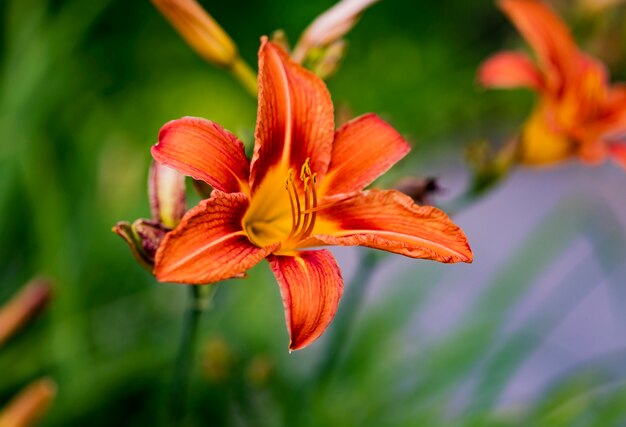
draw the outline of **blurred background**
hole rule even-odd
[[[338,319],[322,338],[305,350],[290,354],[278,286],[264,262],[245,279],[221,284],[211,310],[202,316],[189,396],[189,412],[180,425],[273,426],[626,426],[626,172],[611,164],[590,168],[574,162],[554,169],[519,169],[483,198],[451,213],[467,234],[476,256],[473,265],[444,265],[392,256],[379,260],[369,281],[361,274],[366,248],[335,249],[352,299],[339,306]],[[181,332],[188,288],[160,283],[136,264],[123,240],[110,231],[115,222],[149,216],[146,185],[150,148],[164,122],[186,115],[210,118],[252,144],[257,104],[228,73],[202,62],[147,0],[0,0],[0,303],[6,302],[32,276],[44,275],[54,282],[52,300],[41,316],[0,348],[0,408],[29,381],[47,374],[57,382],[58,395],[41,426],[160,426]],[[523,91],[484,91],[475,86],[475,68],[490,54],[502,48],[524,48],[523,41],[490,0],[450,0],[440,1],[385,0],[369,9],[348,37],[349,51],[339,71],[327,82],[337,109],[349,118],[373,110],[391,123],[414,145],[411,154],[377,185],[386,186],[405,176],[435,176],[445,191],[433,200],[444,207],[467,187],[471,175],[464,156],[468,145],[486,138],[495,148],[516,132],[532,107],[533,94]],[[237,43],[243,57],[254,66],[260,37],[282,27],[293,44],[312,19],[332,5],[333,1],[260,0],[253,2],[201,2]],[[624,6],[603,0],[554,2],[573,29],[580,44],[607,63],[615,80],[626,80],[626,32]]]

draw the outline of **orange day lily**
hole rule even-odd
[[[409,145],[393,128],[373,114],[363,115],[334,131],[333,107],[329,93],[321,79],[289,58],[283,49],[263,38],[259,54],[258,88],[259,92],[254,154],[250,163],[238,138],[215,123],[204,119],[188,117],[169,122],[160,130],[158,143],[152,147],[152,155],[158,161],[213,187],[212,195],[187,212],[178,226],[165,236],[156,253],[154,272],[159,281],[195,284],[207,284],[242,275],[250,268],[266,257],[278,282],[285,310],[291,350],[303,348],[319,337],[334,317],[343,289],[342,275],[329,250],[311,248],[326,245],[363,245],[409,256],[445,262],[471,262],[472,254],[464,234],[443,212],[433,207],[415,205],[409,197],[397,191],[361,190],[409,152]]]
[[[504,88],[527,87],[537,92],[539,97],[534,110],[524,127],[521,137],[520,153],[521,161],[527,164],[551,164],[577,155],[585,163],[597,164],[609,156],[626,168],[626,85],[610,85],[608,73],[602,63],[579,50],[565,24],[546,4],[536,0],[501,0],[498,5],[513,23],[535,52],[537,59],[537,64],[521,52],[501,52],[491,57],[480,67],[478,81],[485,86]]]

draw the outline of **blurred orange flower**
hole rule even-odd
[[[539,97],[534,110],[523,129],[519,154],[522,162],[531,165],[551,164],[576,156],[586,163],[597,164],[609,156],[626,168],[626,85],[610,85],[608,73],[602,63],[579,50],[565,24],[546,4],[535,0],[501,0],[498,5],[513,23],[535,52],[537,64],[524,54],[517,52],[500,52],[483,63],[478,72],[478,81],[485,86],[504,88],[527,87],[537,92]]]
[[[285,310],[291,350],[303,348],[319,337],[334,317],[343,289],[342,276],[334,258],[328,250],[301,250],[324,245],[363,245],[409,256],[447,262],[471,262],[472,254],[464,234],[443,212],[433,207],[415,205],[410,197],[396,191],[362,190],[404,156],[410,148],[406,141],[389,125],[373,114],[363,115],[334,131],[333,107],[329,93],[321,79],[292,60],[282,48],[264,38],[259,53],[259,95],[254,154],[250,163],[238,138],[216,124],[204,119],[187,117],[167,123],[160,131],[159,141],[151,150],[157,161],[214,187],[211,196],[186,213],[178,227],[166,235],[156,254],[154,273],[160,281],[199,284],[211,283],[241,275],[264,258],[268,260],[279,284]]]

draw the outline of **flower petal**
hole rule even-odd
[[[159,132],[159,142],[153,146],[151,151],[154,158],[158,161],[198,180],[202,180],[218,190],[230,193],[240,192],[248,193],[248,161],[245,155],[243,143],[234,135],[217,124],[205,119],[192,117],[186,117],[171,121],[164,125]]]
[[[487,59],[480,67],[478,73],[478,83],[486,87],[509,88],[526,87],[538,90],[542,87],[543,83],[542,75],[533,62],[524,54],[516,52],[500,52]]]
[[[332,254],[326,250],[300,252],[295,256],[269,256],[268,260],[278,282],[285,310],[286,323],[290,338],[289,350],[295,350],[302,349],[317,339],[326,329],[334,317],[343,291],[343,281],[340,270]]]
[[[330,160],[334,128],[333,107],[329,93],[324,83],[315,75],[290,59],[283,49],[263,37],[259,55],[259,94],[257,123],[255,134],[255,146],[251,169],[251,182],[253,191],[259,186],[270,168],[281,168],[281,174],[286,174],[290,167],[298,172],[308,157],[312,171],[320,178],[325,174]]]
[[[499,7],[506,13],[518,30],[536,53],[540,63],[547,73],[550,81],[545,83],[555,88],[562,84],[563,80],[576,73],[578,65],[578,49],[566,25],[561,19],[551,8],[541,1],[533,0],[500,0]]]
[[[305,241],[304,245],[313,245],[317,243],[346,246],[358,245],[376,248],[415,258],[430,259],[445,263],[462,262],[472,262],[473,255],[463,231],[449,219],[445,213],[435,207],[415,205],[410,197],[393,190],[370,190],[344,200],[320,211],[312,239]]]
[[[608,150],[610,154],[612,159],[620,166],[626,170],[626,140],[621,143],[613,143],[608,146]]]
[[[603,113],[592,126],[600,129],[605,137],[612,139],[623,139],[626,134],[626,85],[613,85],[607,92],[606,101],[603,106]]]
[[[387,123],[374,114],[366,114],[350,121],[337,130],[334,140],[330,167],[320,190],[320,194],[329,195],[359,191],[372,182],[386,171],[410,151],[410,147],[400,134]]]
[[[196,284],[212,283],[240,275],[278,248],[279,244],[260,248],[252,245],[242,228],[242,218],[248,206],[248,197],[241,193],[225,193],[215,190],[210,199],[203,200],[199,205],[187,212],[179,226],[165,236],[156,254],[154,273],[159,281]]]

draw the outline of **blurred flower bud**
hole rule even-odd
[[[626,0],[578,0],[579,5],[584,11],[592,13],[598,13],[602,12],[607,9],[613,7],[626,3]]]
[[[203,350],[203,354],[201,360],[201,367],[204,375],[210,382],[217,383],[228,381],[234,361],[234,358],[230,347],[222,337],[211,337],[206,343]]]
[[[405,177],[398,182],[393,188],[411,197],[417,205],[432,205],[431,196],[441,192],[442,190],[436,178],[430,177],[423,178],[419,177]]]
[[[175,170],[157,162],[153,161],[151,165],[148,181],[148,189],[152,219],[166,227],[172,229],[176,227],[185,213],[185,177]]]
[[[215,20],[194,0],[152,0],[153,3],[175,28],[191,47],[207,61],[216,65],[228,68],[238,59],[237,47],[229,36]]]
[[[51,291],[52,287],[50,282],[44,279],[34,279],[26,285],[8,302],[0,309],[0,347],[11,336],[27,323],[46,306],[51,297]]]
[[[340,39],[351,30],[358,20],[361,14],[365,9],[379,0],[343,0],[316,18],[303,33],[298,43],[294,49],[292,56],[297,62],[303,63],[307,57],[311,49],[326,47],[331,45]]]
[[[139,263],[150,271],[152,271],[154,263],[154,257],[162,239],[169,230],[165,227],[157,222],[144,219],[139,219],[131,224],[126,221],[119,222],[114,226],[112,230],[126,241],[134,257]]]
[[[307,57],[305,65],[323,80],[330,78],[338,69],[341,61],[345,54],[347,46],[345,40],[337,40],[327,47],[316,49],[312,49]]]
[[[24,389],[7,404],[0,412],[0,427],[24,427],[33,426],[44,414],[50,406],[56,394],[56,385],[51,379],[43,378],[33,382]]]
[[[255,356],[248,365],[246,371],[246,376],[249,382],[253,385],[258,386],[262,386],[266,384],[270,378],[274,370],[273,362],[268,357],[260,356]]]
[[[276,44],[283,48],[286,52],[290,52],[291,48],[286,34],[285,34],[284,30],[280,29],[273,31],[270,36],[270,40],[271,42]]]

